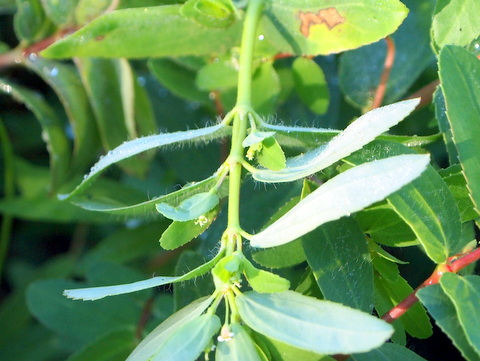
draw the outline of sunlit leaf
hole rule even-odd
[[[261,293],[269,293],[282,292],[288,290],[290,286],[290,282],[287,280],[273,273],[258,269],[250,262],[244,257],[242,260],[243,271],[246,277],[249,284],[254,291]]]
[[[323,71],[317,63],[312,59],[300,57],[295,60],[292,65],[293,74],[295,82],[295,87],[299,96],[301,101],[313,112],[317,114],[322,114],[327,111],[329,103],[329,93],[328,88]]]
[[[235,9],[230,0],[187,0],[181,9],[182,15],[193,19],[200,24],[208,27],[217,28],[226,28],[232,24],[235,20]]]
[[[48,16],[56,25],[63,26],[69,26],[73,25],[74,21],[73,15],[78,1],[72,0],[41,0],[45,11]]]
[[[321,170],[356,151],[399,122],[403,119],[418,105],[419,99],[414,99],[396,103],[372,110],[359,118],[355,121],[342,132],[325,145],[299,156],[287,160],[286,167],[282,170],[276,172],[265,170],[259,170],[253,173],[253,176],[256,180],[266,182],[284,182],[291,181],[308,176]]]
[[[269,337],[299,348],[323,354],[365,352],[379,346],[391,336],[393,329],[390,325],[366,313],[338,304],[301,295],[290,290],[282,293],[266,294],[261,294],[254,292],[248,292],[236,297],[236,300],[240,315],[245,323],[254,330]]]
[[[220,199],[219,199],[218,195],[212,192],[205,192],[196,194],[180,203],[179,205],[175,207],[165,203],[160,203],[156,205],[157,211],[166,217],[175,221],[179,221],[183,222],[193,220],[205,215],[208,212],[218,205]]]
[[[250,237],[251,245],[255,247],[270,247],[280,245],[291,241],[311,231],[322,224],[346,216],[386,197],[419,176],[426,168],[430,157],[426,155],[403,155],[376,161],[352,168],[331,179],[301,201],[284,216],[262,232]]]

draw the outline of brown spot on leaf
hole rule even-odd
[[[315,25],[326,24],[330,31],[331,29],[340,24],[344,23],[345,19],[338,12],[336,8],[330,6],[330,8],[319,10],[318,13],[308,12],[305,13],[300,11],[299,15],[301,22],[300,32],[306,37],[308,37],[310,33],[310,26]]]
[[[105,37],[105,35],[99,35],[95,37],[96,42],[97,41],[100,41],[104,39]]]

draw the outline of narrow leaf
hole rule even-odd
[[[454,46],[446,46],[440,53],[439,72],[446,103],[448,118],[462,168],[466,178],[469,191],[477,212],[480,212],[480,176],[480,160],[478,156],[480,149],[480,78],[471,75],[480,73],[480,61],[472,54],[460,47]]]
[[[285,169],[275,172],[267,170],[260,170],[253,173],[254,179],[265,182],[287,182],[302,178],[321,170],[356,151],[399,122],[403,119],[418,105],[419,98],[400,102],[375,109],[365,114],[359,118],[350,125],[342,132],[325,145],[299,156],[287,160]]]
[[[453,273],[445,273],[440,280],[440,284],[444,293],[449,297],[455,308],[461,326],[470,344],[476,351],[480,359],[480,335],[478,332],[478,327],[480,323],[480,310],[477,308],[480,303],[480,276],[467,276],[463,277]]]
[[[383,321],[363,312],[338,304],[301,295],[290,290],[282,293],[268,294],[261,294],[254,292],[248,292],[236,297],[236,301],[240,315],[245,323],[254,330],[269,337],[296,347],[322,354],[365,352],[377,347],[387,340],[393,332],[393,327]]]
[[[166,320],[154,329],[135,349],[125,361],[141,361],[150,360],[157,352],[160,347],[178,330],[185,325],[199,317],[209,306],[213,300],[213,297],[204,297],[193,302],[172,315]]]
[[[262,361],[255,345],[245,328],[238,323],[234,323],[230,326],[230,330],[233,334],[231,340],[217,343],[217,347],[215,357],[215,361]]]
[[[322,224],[346,216],[386,197],[417,177],[425,170],[429,160],[429,156],[423,155],[402,155],[368,163],[352,168],[331,179],[301,201],[284,216],[262,232],[250,237],[251,245],[255,247],[271,247],[289,242],[311,231]]]
[[[166,217],[175,221],[179,221],[183,222],[193,220],[205,215],[208,212],[218,205],[219,201],[218,195],[212,192],[206,192],[202,193],[196,194],[180,203],[178,206],[174,207],[166,203],[160,203],[156,205],[157,211]]]
[[[148,136],[126,142],[109,152],[98,161],[92,168],[80,185],[75,188],[71,193],[59,196],[62,199],[69,199],[80,194],[109,166],[123,160],[148,150],[176,143],[182,143],[195,140],[201,140],[218,138],[225,134],[225,128],[223,124],[219,124],[214,126],[193,130],[170,133]]]
[[[404,360],[413,361],[426,361],[426,360],[412,351],[405,347],[395,344],[391,343],[387,343],[376,349],[371,351],[367,353],[361,354],[355,354],[351,356],[354,361],[406,361]]]
[[[71,299],[93,300],[97,300],[109,296],[117,295],[134,292],[171,283],[175,283],[192,279],[204,274],[214,267],[217,262],[223,257],[223,253],[221,250],[214,258],[189,272],[181,276],[173,277],[154,277],[149,279],[128,284],[102,287],[97,287],[78,289],[70,289],[64,291],[64,295]]]
[[[273,273],[258,269],[254,267],[252,263],[245,258],[243,258],[242,261],[243,271],[246,277],[248,282],[254,291],[261,293],[269,293],[282,292],[288,290],[290,286],[290,282],[286,279],[279,276]]]

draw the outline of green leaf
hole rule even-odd
[[[461,232],[460,215],[453,196],[445,183],[433,167],[429,166],[420,177],[396,193],[387,198],[388,203],[411,228],[429,257],[437,263],[443,263],[448,257],[457,254],[464,246],[461,239]],[[413,151],[399,144],[378,142],[365,147],[362,151],[348,158],[348,162],[355,164],[401,153],[413,153]]]
[[[254,72],[252,80],[252,104],[254,109],[260,114],[268,115],[274,113],[276,108],[278,97],[280,93],[280,84],[278,75],[275,70],[271,61],[261,63],[261,64]]]
[[[154,148],[163,147],[171,144],[180,143],[184,143],[195,140],[200,141],[204,141],[221,137],[225,135],[225,126],[221,123],[217,125],[199,129],[154,135],[144,137],[125,142],[116,148],[110,151],[104,156],[93,166],[80,185],[79,185],[70,193],[65,195],[61,195],[62,200],[70,199],[83,193],[86,188],[109,166],[123,160],[135,155]]]
[[[221,58],[216,61],[211,62],[200,68],[196,75],[195,83],[198,88],[205,91],[215,91],[213,90],[221,91],[227,89],[237,88],[238,73],[236,66],[239,60],[231,56],[225,58]]]
[[[440,77],[447,107],[447,114],[460,161],[467,183],[469,191],[477,212],[480,212],[480,184],[478,180],[480,176],[480,161],[478,157],[480,150],[480,100],[480,79],[471,75],[480,72],[480,61],[473,55],[464,49],[456,46],[446,46],[441,52],[439,61]]]
[[[216,53],[220,54],[239,43],[242,22],[237,21],[228,28],[217,29],[204,27],[193,20],[186,18],[180,14],[180,5],[172,5],[146,8],[134,8],[115,11],[102,16],[94,20],[73,34],[57,42],[42,52],[42,56],[54,58],[67,58],[75,56],[86,57],[119,57],[134,58],[197,55]]]
[[[480,336],[478,333],[478,326],[480,322],[480,312],[477,306],[480,304],[480,276],[467,276],[463,277],[452,273],[445,273],[440,279],[440,284],[444,293],[448,296],[455,307],[458,319],[468,341],[477,353],[480,358]]]
[[[253,266],[254,265],[243,256],[242,262],[243,270],[248,282],[254,291],[261,293],[271,293],[282,292],[288,290],[290,286],[290,282],[287,280],[273,273],[258,269]]]
[[[261,249],[253,253],[253,259],[259,264],[265,267],[274,268],[279,268],[292,267],[302,263],[306,260],[306,256],[302,244],[301,240],[296,240],[283,245],[266,249]]]
[[[269,337],[299,348],[323,354],[365,352],[377,347],[387,340],[393,332],[393,328],[386,323],[370,315],[339,304],[307,297],[291,291],[281,293],[267,294],[261,294],[254,292],[248,292],[237,296],[236,301],[240,315],[245,323],[254,330]]]
[[[210,102],[209,93],[204,89],[197,87],[196,78],[196,72],[177,62],[173,59],[168,59],[163,58],[159,59],[150,59],[148,65],[152,72],[152,73],[160,82],[164,86],[174,94],[178,96],[189,100],[201,102]]]
[[[323,71],[317,63],[312,59],[300,57],[294,60],[292,67],[296,90],[302,102],[315,114],[323,114],[327,111],[329,103],[329,92]]]
[[[110,0],[78,0],[77,3],[74,14],[76,22],[79,24],[84,24],[89,22],[95,18],[101,15],[109,6],[113,2]]]
[[[379,205],[370,207],[360,212],[356,213],[354,217],[361,227],[364,233],[368,234],[371,239],[378,243],[392,247],[403,247],[415,245],[418,245],[418,241],[412,230],[388,204],[381,204]]]
[[[193,239],[197,237],[205,231],[206,231],[211,224],[216,218],[219,212],[219,207],[216,207],[198,218],[187,221],[173,221],[170,225],[162,234],[159,241],[163,249],[170,250],[175,249],[189,242]]]
[[[34,113],[40,124],[44,133],[44,138],[50,155],[51,177],[51,182],[50,187],[54,190],[66,180],[70,159],[70,145],[64,130],[64,126],[53,110],[43,98],[39,94],[32,91],[21,86],[0,78],[0,92],[8,94],[14,97],[14,99],[25,104],[26,107]]]
[[[411,99],[375,109],[365,114],[359,118],[325,145],[293,158],[287,159],[286,168],[277,172],[265,170],[260,170],[253,173],[253,176],[256,180],[266,182],[282,182],[291,181],[305,177],[321,170],[356,151],[399,122],[407,116],[418,105],[419,99]]]
[[[47,328],[67,337],[81,345],[85,344],[102,335],[115,329],[127,327],[135,327],[141,314],[141,309],[133,297],[120,297],[116,299],[105,300],[97,302],[85,303],[75,305],[75,312],[72,312],[72,302],[61,295],[62,289],[74,287],[78,284],[70,281],[53,279],[36,281],[27,288],[27,304],[31,313]]]
[[[171,283],[181,282],[195,278],[204,274],[214,267],[217,262],[223,257],[223,251],[220,251],[214,258],[189,272],[181,276],[173,277],[154,277],[146,280],[120,285],[100,287],[96,287],[77,289],[67,289],[62,293],[69,298],[87,300],[97,300],[109,296],[124,294],[138,291]]]
[[[324,225],[302,237],[302,241],[308,263],[312,270],[322,293],[327,300],[340,303],[367,312],[371,312],[373,305],[374,286],[373,281],[373,272],[369,252],[364,234],[356,222],[350,218],[344,218]]]
[[[74,20],[73,15],[78,1],[74,0],[41,0],[45,11],[48,16],[56,25],[61,26],[67,26],[74,25]]]
[[[135,346],[135,337],[133,328],[130,329],[118,330],[108,333],[88,344],[68,358],[67,361],[89,361],[93,360],[98,361],[115,361],[127,358]]]
[[[408,309],[408,311],[399,319],[405,329],[411,336],[423,339],[430,337],[432,334],[432,326],[425,310],[421,304],[417,303]],[[384,298],[390,302],[390,309],[402,301],[414,291],[403,277],[398,277],[395,282],[390,282],[386,279],[377,277],[375,280],[376,291],[381,294]]]
[[[213,314],[205,314],[185,324],[179,328],[162,344],[157,352],[153,356],[152,361],[170,360],[175,361],[195,361],[206,348],[211,341],[212,337],[220,330],[221,325],[220,318]]]
[[[46,16],[40,0],[16,0],[17,10],[14,17],[14,23],[15,33],[17,37],[30,43],[41,39],[48,33],[51,28],[50,22]]]
[[[430,44],[430,31],[432,15],[436,0],[426,0],[422,1],[412,0],[404,0],[403,2],[410,11],[408,16],[396,32],[390,36],[395,48],[394,60],[385,90],[384,103],[388,104],[402,98],[422,73],[434,60],[433,54]],[[366,108],[371,104],[380,82],[381,75],[384,70],[387,48],[386,43],[384,39],[379,42],[344,53],[340,59],[339,77],[341,87],[349,101],[360,108]]]
[[[205,192],[196,194],[189,198],[181,202],[178,206],[174,207],[166,203],[160,203],[156,205],[157,211],[166,217],[175,221],[179,221],[183,222],[193,220],[205,215],[208,212],[218,205],[220,199],[217,194],[210,192]]]
[[[395,31],[406,17],[408,10],[400,1],[390,0],[380,3],[374,0],[364,0],[360,8],[354,0],[340,0],[335,2],[334,6],[330,6],[322,0],[310,0],[299,2],[295,0],[277,1],[270,0],[266,3],[265,12],[260,25],[264,40],[276,48],[278,52],[299,55],[325,55],[355,48],[381,39]]]
[[[454,143],[453,138],[452,131],[448,120],[446,107],[444,95],[441,87],[437,87],[437,88],[434,94],[435,114],[438,124],[439,128],[442,133],[443,139],[447,150],[449,162],[450,165],[456,164],[459,162],[457,149]]]
[[[355,354],[351,356],[354,361],[406,361],[404,360],[413,361],[426,361],[426,360],[407,348],[394,344],[390,343],[386,343],[380,347],[367,353],[361,354]]]
[[[284,169],[286,165],[286,160],[285,155],[281,147],[278,143],[274,137],[268,137],[261,142],[261,147],[257,155],[257,160],[261,166],[262,166],[273,171],[278,171]]]
[[[432,27],[432,33],[434,42],[437,48],[440,49],[447,45],[453,44],[461,46],[466,46],[480,35],[480,29],[478,25],[478,19],[476,14],[480,12],[480,4],[475,0],[438,0],[435,9]]]
[[[216,350],[215,359],[217,361],[262,361],[256,348],[256,346],[246,330],[238,323],[232,323],[229,330],[233,333],[232,339],[227,342],[218,342]]]
[[[460,212],[462,222],[473,220],[479,217],[479,215],[475,209],[471,198],[469,192],[466,181],[465,176],[459,164],[454,165],[439,172],[445,182],[455,198],[458,207]]]
[[[187,0],[181,8],[180,13],[188,18],[192,18],[198,23],[207,27],[216,28],[226,28],[233,24],[235,20],[235,9],[230,0]]]
[[[251,245],[255,247],[270,247],[287,243],[311,231],[322,224],[346,216],[388,196],[416,178],[424,171],[429,161],[429,157],[424,155],[403,155],[367,163],[350,169],[331,179],[301,201],[285,215],[273,224],[261,232],[250,237]]]
[[[478,353],[468,340],[456,312],[455,306],[449,297],[445,294],[440,285],[436,284],[419,290],[416,295],[425,306],[443,332],[445,332],[462,354],[467,361],[477,361],[479,357]]]
[[[181,330],[183,326],[187,325],[199,317],[209,306],[214,299],[205,297],[194,302],[175,313],[153,330],[135,349],[125,361],[141,361],[150,360],[153,356],[157,354],[161,346],[174,335],[177,331]],[[184,344],[179,347],[184,349]]]
[[[24,62],[26,66],[37,74],[46,82],[51,86],[59,98],[64,108],[70,122],[74,135],[74,147],[72,159],[71,169],[77,172],[84,172],[95,156],[99,145],[98,133],[96,129],[95,118],[87,95],[78,72],[73,66],[55,61],[48,60],[33,54]]]

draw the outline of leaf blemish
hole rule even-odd
[[[326,25],[330,31],[331,30],[338,25],[345,22],[345,18],[341,16],[338,12],[336,8],[330,7],[331,8],[323,9],[319,10],[318,13],[310,12],[303,13],[301,10],[298,14],[301,21],[300,32],[306,37],[308,37],[310,33],[310,27],[313,25],[327,24]]]

